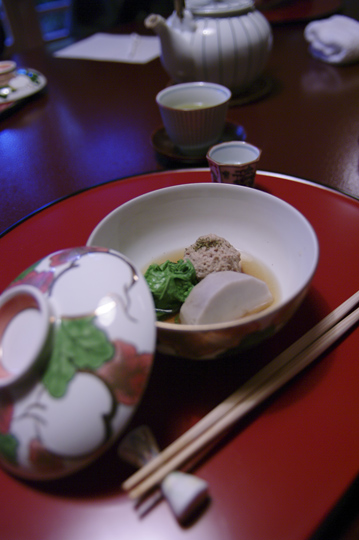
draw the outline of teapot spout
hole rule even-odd
[[[156,34],[160,35],[164,33],[166,29],[167,24],[165,20],[161,15],[151,14],[145,19],[144,23],[146,28],[153,30]]]
[[[151,14],[144,21],[145,26],[153,31],[159,36],[161,43],[161,61],[163,66],[171,78],[176,82],[184,82],[193,80],[195,71],[193,53],[190,47],[189,40],[186,36],[188,33],[186,21],[176,21],[179,28],[174,28],[160,15]],[[183,23],[183,32],[181,27]]]

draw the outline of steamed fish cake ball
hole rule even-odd
[[[181,323],[194,325],[226,322],[238,319],[252,312],[261,310],[270,305],[273,300],[273,298],[266,283],[254,277],[247,274],[230,271],[224,271],[213,273],[208,275],[193,288],[181,308],[180,313],[180,319]]]
[[[216,272],[230,271],[237,272],[241,272],[241,257],[239,252],[225,239],[214,234],[207,234],[209,235],[199,237],[194,244],[185,249],[184,258],[191,261],[195,269],[197,278],[200,280],[209,274]]]

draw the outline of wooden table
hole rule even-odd
[[[2,188],[0,203],[0,231],[4,230],[40,207],[79,190],[111,180],[170,167],[182,168],[183,164],[159,161],[151,145],[151,133],[162,124],[154,97],[170,80],[158,60],[142,65],[73,60],[56,58],[38,48],[30,53],[15,57],[19,65],[39,70],[48,78],[47,93],[34,99],[24,107],[0,122],[0,180]],[[266,73],[273,86],[271,93],[264,98],[254,102],[229,108],[228,118],[244,126],[248,140],[263,149],[260,167],[264,170],[286,173],[327,185],[359,197],[358,148],[359,118],[359,64],[346,67],[331,66],[312,58],[308,53],[302,24],[274,25],[274,45]]]
[[[131,471],[116,464],[115,448],[94,466],[75,477],[44,487],[20,482],[1,472],[0,513],[4,540],[58,540],[85,537],[96,540],[119,538],[179,538],[236,540],[239,533],[244,540],[271,539],[306,540],[354,478],[357,461],[357,404],[358,370],[355,358],[358,344],[357,329],[310,372],[254,414],[206,460],[198,472],[210,481],[213,499],[200,520],[187,529],[180,528],[163,504],[144,521],[137,520],[125,495],[119,491],[119,483]],[[0,290],[35,258],[55,249],[85,241],[93,226],[118,200],[125,200],[152,180],[137,175],[169,169],[168,177],[155,175],[152,188],[178,182],[176,171],[186,164],[159,159],[151,145],[151,134],[161,123],[154,95],[169,82],[158,60],[142,66],[97,62],[57,59],[40,49],[15,58],[20,65],[32,67],[47,75],[48,91],[29,102],[26,106],[0,121],[0,231],[8,231],[0,237],[0,254],[3,265],[0,281]],[[334,188],[359,199],[358,146],[359,120],[359,64],[346,67],[328,66],[310,57],[303,36],[304,23],[274,26],[274,47],[265,76],[274,84],[266,98],[229,108],[228,118],[244,127],[248,140],[262,148],[261,170],[292,175]],[[314,187],[265,175],[260,176],[260,186],[297,206],[314,224],[322,243],[321,264],[308,297],[291,324],[268,344],[238,360],[232,358],[223,369],[221,363],[195,363],[158,356],[144,404],[133,422],[150,421],[162,444],[166,444],[265,363],[351,293],[354,279],[338,281],[332,272],[326,281],[326,269],[332,262],[332,251],[345,250],[345,265],[351,265],[352,238],[359,238],[358,202],[323,189],[323,198]],[[17,221],[61,198],[66,198],[14,228]],[[257,497],[263,478],[278,478],[277,485],[267,484]],[[277,502],[282,502],[291,512],[281,518]],[[359,258],[353,255],[353,272],[359,272]],[[167,406],[158,408],[159,391]],[[137,178],[105,184],[131,175]],[[175,389],[166,385],[168,381],[176,381]],[[206,172],[201,171],[200,181],[206,181]],[[346,274],[346,268],[340,268],[339,277]],[[336,451],[340,456],[340,466],[335,461]],[[329,225],[330,239],[323,224]],[[351,441],[347,449],[341,441]],[[329,537],[326,530],[319,540]],[[299,467],[293,464],[293,451]],[[332,446],[328,458],[328,441]],[[305,494],[311,494],[307,505]]]

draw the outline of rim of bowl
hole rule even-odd
[[[0,348],[2,349],[2,344],[5,332],[10,322],[14,320],[20,313],[30,308],[36,309],[39,315],[36,326],[37,327],[36,344],[33,349],[32,353],[18,371],[12,372],[8,371],[4,365],[3,368],[8,375],[0,378],[0,388],[6,388],[23,379],[29,374],[33,372],[36,367],[42,360],[43,352],[46,346],[48,337],[52,329],[53,323],[49,304],[42,292],[36,286],[25,284],[19,284],[11,287],[4,291],[0,300],[0,314],[1,319],[0,338]],[[2,350],[0,354],[0,364],[2,364]]]
[[[213,105],[210,105],[206,107],[201,107],[201,109],[206,109],[219,106],[225,104],[231,99],[232,95],[231,90],[223,85],[216,83],[201,81],[191,82],[176,84],[163,89],[156,95],[156,103],[161,107],[169,109],[174,109],[174,107],[164,104],[160,100],[163,96],[182,89],[204,87],[221,91],[224,95],[223,100]],[[193,113],[193,109],[182,109],[180,110],[186,113],[191,112]]]
[[[1,61],[0,62],[0,75],[8,74],[14,71],[17,66],[17,65],[14,61],[10,60],[3,60]]]
[[[96,245],[91,243],[93,237],[105,221],[109,219],[118,212],[120,208],[129,207],[136,204],[139,199],[153,198],[171,191],[196,190],[205,186],[209,189],[217,190],[238,192],[238,190],[254,192],[261,197],[268,199],[274,199],[276,203],[293,211],[306,227],[312,239],[314,251],[314,256],[311,269],[305,282],[301,286],[296,289],[284,300],[282,299],[277,303],[256,313],[243,316],[239,319],[223,322],[198,325],[176,324],[156,321],[156,327],[163,329],[174,330],[181,332],[201,332],[212,331],[217,329],[221,330],[236,327],[244,326],[250,322],[263,319],[294,301],[298,297],[302,295],[305,289],[309,287],[317,268],[319,260],[319,242],[317,236],[313,227],[307,218],[298,210],[294,206],[274,195],[245,186],[240,186],[228,184],[217,184],[209,182],[207,183],[196,183],[166,187],[143,194],[128,201],[116,208],[104,217],[96,226],[91,233],[87,241],[87,245],[93,247]]]
[[[261,155],[262,151],[260,148],[253,144],[249,143],[245,141],[228,141],[211,146],[207,152],[206,157],[214,162],[219,165],[230,165],[230,162],[226,163],[218,160],[212,155],[224,148],[228,148],[231,146],[236,146],[249,148],[253,150],[259,154],[252,160],[243,162],[243,165],[254,163],[260,160]]]

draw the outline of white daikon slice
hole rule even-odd
[[[180,321],[184,324],[207,324],[225,322],[238,319],[249,313],[265,308],[274,300],[265,282],[247,274],[230,271],[222,271],[209,274],[193,288],[180,310]]]

